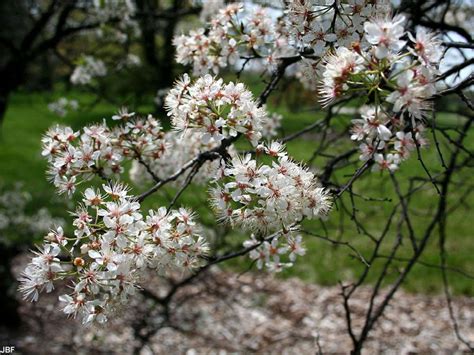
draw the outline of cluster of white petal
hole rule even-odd
[[[98,21],[102,23],[102,26],[95,30],[97,37],[103,39],[110,39],[124,44],[129,39],[130,35],[134,37],[140,36],[140,27],[137,20],[135,2],[132,0],[94,0],[91,6],[86,1],[86,6],[91,8],[89,10],[89,16],[91,21]]]
[[[177,54],[177,62],[186,65],[191,65],[195,76],[211,72],[217,74],[222,67],[231,66],[243,60],[265,58],[263,64],[270,70],[274,69],[276,62],[280,58],[303,54],[308,59],[297,64],[296,75],[307,88],[315,89],[315,81],[313,80],[322,64],[320,60],[326,53],[340,47],[350,48],[353,43],[367,43],[364,34],[364,23],[371,18],[385,16],[390,12],[391,6],[389,0],[347,0],[341,1],[304,0],[300,1],[288,1],[284,10],[280,10],[241,3],[233,3],[211,16],[202,16],[205,26],[191,31],[187,34],[175,37],[174,42]]]
[[[73,194],[78,184],[82,181],[90,180],[97,174],[108,178],[118,175],[124,171],[123,162],[130,159],[159,159],[169,147],[164,140],[164,133],[159,121],[150,115],[145,118],[135,117],[135,113],[128,113],[126,109],[121,109],[118,114],[113,116],[112,119],[124,121],[121,125],[110,128],[106,123],[90,125],[84,128],[82,132],[75,132],[69,127],[56,126],[49,129],[42,140],[43,146],[42,155],[48,159],[49,167],[48,174],[60,193]]]
[[[208,23],[209,28],[200,28],[192,31],[187,35],[182,35],[175,37],[174,42],[177,52],[177,63],[192,65],[194,75],[200,75],[211,72],[218,73],[220,68],[235,64],[241,58],[266,58],[271,62],[275,53],[287,47],[287,40],[282,27],[277,20],[272,18],[271,10],[256,5],[250,7],[240,3],[233,3],[220,10]]]
[[[300,50],[312,50],[316,56],[320,56],[326,52],[328,48],[339,47],[350,47],[352,42],[357,42],[361,41],[364,29],[364,22],[371,18],[385,14],[390,10],[390,2],[385,0],[379,1],[357,0],[332,1],[320,0],[303,0],[301,1],[289,1],[286,12],[291,42],[297,46]]]
[[[219,142],[228,137],[235,137],[239,134],[244,135],[253,145],[257,145],[262,136],[262,124],[267,118],[267,111],[263,108],[259,107],[252,94],[243,84],[230,82],[226,85],[222,79],[217,79],[208,74],[192,82],[187,74],[183,76],[170,91],[165,100],[165,106],[176,130],[183,131],[190,129],[201,133],[200,137],[204,144],[211,141]]]
[[[405,34],[403,15],[392,18],[377,19],[365,23],[365,38],[369,44],[365,49],[358,43],[354,44],[352,50],[342,47],[333,53],[326,56],[321,90],[322,102],[326,104],[355,89],[370,91],[377,95],[379,90],[383,92],[381,99],[388,103],[393,103],[393,112],[398,113],[407,111],[410,116],[421,120],[424,113],[429,107],[426,102],[436,91],[434,80],[442,51],[439,40],[432,34],[428,33],[423,28],[419,28],[415,38],[410,34],[410,47],[404,52],[399,51],[408,43],[399,39]]]
[[[218,14],[220,10],[224,8],[226,6],[224,0],[202,0],[202,8],[200,14],[200,18],[202,22],[211,20],[214,16]]]
[[[96,322],[103,323],[116,307],[126,303],[139,286],[140,275],[145,268],[151,268],[162,274],[170,270],[184,270],[199,267],[201,258],[207,254],[208,248],[206,241],[200,234],[200,228],[193,213],[183,208],[171,211],[161,208],[156,211],[150,210],[145,217],[140,211],[140,205],[123,185],[103,185],[104,193],[90,188],[85,191],[81,206],[76,210],[73,224],[75,228],[74,236],[66,236],[61,227],[47,235],[43,246],[34,256],[20,278],[20,290],[26,299],[37,302],[40,291],[52,292],[56,280],[72,280],[72,294],[61,295],[60,299],[64,304],[63,311],[70,316],[79,316],[85,324]]]
[[[416,143],[421,147],[427,146],[427,142],[423,134],[425,128],[423,124],[419,123],[414,127],[413,131],[405,132],[407,124],[402,116],[389,116],[374,107],[362,107],[361,118],[352,120],[353,126],[351,130],[351,139],[355,141],[361,141],[359,148],[361,152],[359,159],[365,161],[373,158],[375,163],[372,168],[373,171],[388,170],[393,172],[398,169],[400,163],[410,157],[412,151],[416,150]]]
[[[78,101],[73,99],[68,99],[64,97],[63,97],[55,101],[48,104],[48,109],[55,114],[61,117],[62,117],[66,116],[69,110],[71,110],[76,111],[79,107]]]
[[[169,131],[165,133],[164,139],[171,149],[167,149],[158,159],[151,156],[148,156],[143,159],[147,165],[153,172],[155,176],[163,180],[171,176],[182,167],[201,153],[205,152],[217,147],[218,143],[211,141],[203,144],[200,133],[193,130],[188,130],[184,132]],[[205,185],[218,174],[221,163],[217,160],[212,160],[204,163],[196,174],[193,179],[193,183],[201,185]],[[144,165],[133,159],[130,175],[131,180],[137,185],[146,182],[152,181],[153,177],[148,172]],[[187,176],[184,174],[171,183],[179,186],[184,182]],[[235,150],[232,146],[227,150],[230,156],[236,156]]]
[[[71,83],[77,85],[85,85],[91,83],[92,80],[97,77],[104,77],[107,73],[107,69],[103,61],[88,55],[85,55],[80,59],[79,64],[75,68],[70,78]]]
[[[262,145],[256,148],[260,157],[271,158],[272,164],[261,164],[249,154],[243,157],[235,157],[229,166],[223,169],[221,176],[216,180],[216,186],[211,189],[212,205],[221,220],[235,226],[241,227],[245,230],[257,232],[263,234],[281,229],[288,230],[305,218],[309,219],[323,217],[329,210],[331,205],[330,198],[326,190],[320,186],[316,176],[306,168],[290,159],[280,143],[274,142],[268,145]]]
[[[243,245],[247,248],[256,247],[249,252],[249,257],[256,262],[257,268],[261,269],[265,266],[270,272],[279,272],[286,268],[293,266],[297,256],[302,256],[306,254],[306,250],[303,243],[302,236],[298,234],[296,229],[285,231],[276,234],[267,240],[259,241],[254,234],[251,235],[251,239],[245,241]]]
[[[23,295],[24,298],[33,301],[37,301],[39,297],[39,293],[43,291],[50,292],[54,289],[53,281],[63,273],[65,273],[65,271],[61,265],[58,257],[60,250],[59,244],[45,244],[42,248],[34,252],[34,256],[19,278],[20,283],[19,290]]]
[[[397,54],[404,46],[406,42],[400,39],[404,33],[404,28],[405,16],[398,15],[391,20],[388,16],[384,18],[379,17],[366,22],[364,25],[364,38],[373,48],[374,56],[378,59],[388,58],[391,54]]]
[[[7,242],[10,233],[16,237],[24,237],[30,240],[32,236],[47,232],[53,226],[59,226],[64,224],[64,219],[53,217],[47,208],[41,208],[33,213],[28,211],[28,205],[32,199],[31,194],[22,188],[22,184],[17,184],[10,188],[0,187],[0,235],[2,235],[2,242]]]
[[[335,52],[326,56],[325,61],[326,65],[322,70],[322,81],[320,90],[321,102],[326,105],[343,96],[352,93],[365,93],[371,107],[363,112],[360,119],[354,120],[351,139],[364,142],[360,145],[362,160],[374,159],[374,170],[396,170],[401,162],[409,157],[411,151],[427,144],[422,134],[424,130],[423,118],[431,107],[429,100],[436,92],[435,80],[442,51],[439,40],[432,34],[422,28],[418,28],[416,35],[408,34],[409,42],[401,39],[405,34],[405,18],[401,15],[394,18],[377,18],[364,24],[364,39],[367,44],[365,48],[360,44],[354,44],[352,50],[342,47],[338,48]]]
[[[265,140],[269,140],[277,136],[279,132],[278,131],[281,127],[281,122],[283,118],[281,114],[274,112],[270,114],[269,114],[268,118],[262,122],[262,128],[261,132],[262,136]]]
[[[321,102],[326,105],[331,102],[336,98],[342,96],[343,93],[349,89],[348,82],[350,78],[358,73],[363,69],[362,65],[364,60],[359,54],[345,47],[339,47],[336,51],[325,56],[324,61],[325,64],[322,73],[322,86],[319,92],[321,97]]]

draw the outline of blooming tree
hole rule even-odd
[[[143,85],[146,81],[160,88],[169,87],[173,81],[173,57],[175,52],[172,41],[175,29],[182,20],[200,11],[202,4],[197,1],[174,0],[165,2],[130,0],[48,0],[40,1],[18,0],[4,0],[0,6],[0,16],[2,23],[0,30],[0,50],[3,54],[0,63],[0,73],[3,79],[0,83],[0,122],[2,121],[6,110],[10,95],[27,82],[34,81],[33,69],[41,64],[41,73],[51,77],[56,76],[67,77],[69,83],[79,90],[93,94],[98,102],[103,101],[118,105],[117,92],[121,92],[117,87],[117,83],[123,83],[125,77],[134,77],[139,71]],[[67,113],[64,100],[60,102],[52,102],[50,106],[51,111],[61,116]],[[114,86],[110,81],[119,78]],[[73,102],[72,98],[64,98]]]
[[[69,235],[60,230],[51,231],[21,276],[20,290],[27,299],[36,301],[41,292],[51,292],[58,280],[66,280],[71,286],[71,292],[60,296],[65,314],[81,318],[84,324],[103,323],[138,290],[169,310],[169,304],[178,288],[196,280],[212,265],[247,254],[259,267],[277,272],[292,266],[299,257],[311,257],[304,245],[305,238],[313,236],[349,247],[365,267],[356,283],[341,285],[349,335],[353,341],[354,353],[359,353],[370,331],[420,256],[436,227],[441,235],[441,256],[445,255],[446,196],[453,174],[465,168],[472,155],[463,144],[473,119],[470,113],[456,138],[442,132],[451,148],[443,154],[435,132],[434,99],[456,93],[471,110],[473,105],[462,92],[472,84],[472,75],[446,87],[441,81],[467,66],[462,64],[440,72],[445,34],[432,32],[406,7],[400,7],[397,16],[388,1],[328,1],[288,1],[283,9],[236,3],[206,6],[202,15],[203,27],[175,37],[176,61],[190,67],[190,73],[179,78],[164,99],[172,130],[165,130],[159,119],[122,108],[108,120],[87,126],[77,132],[69,127],[53,126],[43,137],[43,155],[49,163],[48,175],[60,194],[80,197],[72,225],[75,233]],[[299,80],[327,112],[326,117],[291,135],[280,136],[281,116],[269,112],[265,104],[282,80]],[[376,236],[363,225],[357,213],[356,199],[377,201],[354,192],[357,182],[366,176],[389,177],[398,200],[380,236]],[[184,206],[176,206],[193,183],[209,190],[208,202],[218,222],[247,235],[243,246],[223,253],[201,225],[199,215]],[[325,218],[338,210],[348,214],[360,233],[374,247],[371,255],[363,255],[349,243],[333,239],[317,230],[307,230],[305,222],[316,218],[324,228]],[[381,258],[386,260],[367,307],[366,322],[359,330],[351,323],[351,296],[365,280],[373,262]],[[438,192],[437,212],[422,234],[411,225],[409,197],[429,185]],[[270,76],[261,94],[252,93],[243,83],[227,81],[217,76],[223,68],[240,73],[249,64]],[[284,145],[313,130],[320,130],[323,138],[309,162],[300,162],[292,158]],[[140,284],[140,277],[146,268],[159,275],[168,275],[178,270],[186,275],[162,298]],[[379,305],[374,303],[389,269],[398,258],[399,247],[405,238],[412,247],[411,256]],[[83,85],[106,71],[101,63],[85,56],[70,79]],[[426,174],[411,182],[405,193],[396,173],[415,154]],[[349,103],[355,103],[354,118],[346,121],[344,133],[336,139],[327,138],[338,109]],[[140,204],[167,185],[173,185],[178,189],[166,206],[157,206],[146,214]],[[438,149],[442,170],[434,175],[423,161],[421,148],[428,147],[427,130],[433,131],[432,149]],[[395,228],[398,237],[388,256],[381,254],[380,249],[389,228]],[[140,194],[119,181],[128,173],[136,185],[153,184]],[[342,184],[335,179],[335,170],[354,166],[349,178]],[[469,346],[457,329],[447,286],[446,293],[457,337]],[[335,146],[335,141],[350,148],[340,154]],[[460,49],[473,46],[468,42],[448,45]],[[104,180],[101,189],[92,186],[95,177]],[[315,169],[314,159],[325,156],[326,161]],[[441,272],[446,275],[445,260],[442,256]],[[438,16],[439,7],[428,9]],[[393,227],[392,222],[397,216],[398,224]]]

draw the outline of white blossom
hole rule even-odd
[[[218,179],[215,187],[211,189],[212,205],[221,220],[250,231],[271,232],[283,228],[289,228],[304,218],[317,218],[323,216],[329,211],[331,203],[327,191],[320,187],[314,175],[305,168],[295,163],[283,152],[279,154],[271,154],[272,150],[281,152],[281,147],[273,148],[269,146],[264,152],[274,159],[271,165],[261,165],[249,155],[232,159],[232,164],[224,170],[224,176]]]
[[[221,141],[225,138],[235,137],[239,134],[243,135],[255,146],[262,136],[262,122],[267,120],[267,114],[264,108],[258,107],[251,92],[241,83],[232,83],[224,84],[223,80],[214,78],[210,75],[206,75],[192,82],[186,74],[170,91],[165,101],[168,114],[171,118],[174,128],[179,131],[184,131],[190,129],[200,132],[204,143]]]
[[[146,217],[140,212],[140,204],[134,200],[124,185],[103,185],[104,195],[91,189],[87,189],[82,204],[75,213],[76,218],[73,224],[76,229],[75,237],[65,238],[61,229],[54,236],[48,235],[42,248],[37,251],[19,279],[20,283],[19,289],[27,300],[37,301],[40,292],[52,292],[55,281],[72,278],[75,286],[72,293],[60,296],[60,301],[65,304],[62,309],[67,315],[80,317],[84,324],[105,322],[115,308],[126,303],[139,285],[141,272],[146,268],[155,269],[160,274],[177,269],[183,270],[197,268],[201,263],[201,257],[207,254],[209,249],[193,212],[183,208],[171,211],[161,208],[157,211],[150,211]],[[65,262],[61,262],[59,258],[60,253],[66,255]]]
[[[405,17],[400,15],[392,19],[388,18],[381,18],[369,21],[364,24],[365,38],[370,44],[374,45],[376,58],[381,59],[385,58],[391,54],[397,54],[407,42],[400,39],[404,33],[404,29]]]
[[[94,78],[98,77],[102,77],[107,74],[107,70],[104,63],[101,59],[97,59],[91,56],[84,56],[81,60],[79,65],[75,67],[70,79],[71,83],[78,85],[82,85],[89,84]]]
[[[48,105],[48,109],[52,112],[61,117],[67,116],[68,110],[76,111],[78,109],[79,105],[77,101],[78,100],[70,100],[64,97],[62,97],[57,100],[57,101],[49,103]]]

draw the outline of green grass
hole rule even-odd
[[[51,95],[43,94],[19,93],[12,96],[1,132],[0,157],[2,164],[0,171],[0,184],[11,184],[21,181],[34,197],[32,208],[47,207],[56,215],[66,216],[66,209],[73,209],[73,204],[57,197],[45,176],[46,164],[40,154],[40,138],[50,125],[57,123],[71,126],[76,129],[89,122],[96,122],[109,117],[116,111],[115,107],[102,103],[85,112],[72,113],[62,119],[49,112],[46,106],[52,99]],[[283,273],[282,277],[297,276],[307,281],[328,285],[336,284],[340,280],[354,280],[363,268],[361,262],[353,257],[350,250],[341,246],[335,247],[323,240],[307,236],[306,241],[307,255],[298,259],[294,267]],[[448,218],[448,264],[454,268],[459,268],[473,274],[472,251],[474,247],[474,241],[467,208],[461,206]],[[372,246],[367,237],[357,231],[355,225],[346,214],[340,234],[341,213],[345,213],[339,205],[324,223],[329,237],[348,241],[366,257],[370,255]],[[355,197],[357,216],[374,236],[379,236],[395,201],[374,202]],[[426,185],[413,202],[411,211],[415,217],[412,221],[415,231],[420,234],[425,228],[434,211],[437,195],[432,185]],[[405,285],[406,290],[417,292],[439,292],[441,283],[440,270],[418,265],[412,271]],[[396,198],[390,181],[385,175],[373,173],[366,175],[355,184],[354,192],[373,198]],[[277,111],[284,115],[283,129],[286,134],[296,131],[324,116],[321,112],[302,111],[294,112],[287,103]],[[203,203],[208,193],[201,187],[193,186],[180,199],[180,203],[194,208],[198,211],[204,224],[213,225],[214,219],[208,204]],[[320,137],[315,133],[289,144],[288,151],[297,159],[308,159],[318,145]],[[402,187],[406,189],[408,178],[426,175],[415,156],[402,165],[397,175]],[[454,273],[449,273],[452,290],[457,294],[474,295],[474,286],[471,280]],[[422,258],[426,263],[439,264],[438,237],[435,232]],[[434,174],[442,170],[434,145],[422,152],[425,161]],[[445,126],[457,126],[462,120],[454,115],[441,115],[437,124]],[[145,209],[156,207],[166,200],[164,192],[160,192],[143,204]],[[321,235],[326,233],[320,221],[303,223],[305,228]],[[351,166],[337,172],[334,178],[339,183],[344,183],[355,166]],[[463,196],[467,186],[457,186],[448,200],[451,205]],[[248,259],[242,258],[226,264],[244,271],[250,264]],[[395,233],[387,234],[386,242],[382,248],[387,253],[395,239]],[[235,246],[242,242],[242,236],[234,232],[227,237]],[[370,282],[381,268],[382,259],[372,265],[373,270],[369,275]],[[409,256],[410,248],[405,232],[402,249],[404,255]],[[334,125],[336,131],[350,118],[342,115]],[[80,103],[92,102],[92,97],[77,93]],[[279,97],[273,98],[268,105],[270,110],[275,110]],[[334,154],[354,145],[348,141],[346,145],[336,147]],[[262,84],[250,79],[250,84],[258,93]],[[472,130],[468,137],[468,145],[474,149],[474,138]],[[342,199],[348,208],[353,208],[347,195]],[[314,168],[321,166],[324,160],[317,158],[314,162]],[[141,113],[149,111],[150,107],[139,107]],[[397,276],[397,271],[390,270],[392,279]],[[135,189],[142,192],[147,186],[139,186]],[[167,188],[167,193],[172,194],[176,189]],[[220,227],[219,233],[228,232],[224,227]],[[472,203],[472,197],[467,197],[466,204]]]

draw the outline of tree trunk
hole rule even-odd
[[[174,17],[169,19],[164,29],[163,38],[164,36],[163,53],[160,71],[162,81],[160,87],[163,88],[170,87],[173,83],[174,77],[175,49],[173,42],[176,26],[178,22],[179,18]],[[176,13],[185,6],[184,5],[182,0],[174,0],[173,5],[173,12]]]
[[[156,11],[157,6],[155,0],[136,0],[137,8],[140,14],[140,19],[139,23],[141,32],[141,40],[146,61],[150,66],[156,68],[159,64],[155,39],[155,32],[156,28],[155,21],[153,15]]]
[[[8,103],[9,93],[5,92],[5,94],[0,88],[0,127],[1,127],[3,122],[7,107]]]
[[[11,93],[19,87],[22,83],[25,75],[26,63],[23,58],[12,58],[4,67],[0,69],[0,126],[2,125],[7,108],[8,104],[8,100]]]

